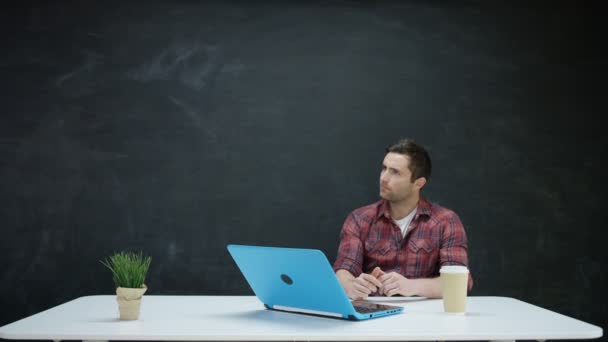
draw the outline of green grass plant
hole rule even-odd
[[[140,288],[144,285],[146,276],[151,262],[151,257],[148,256],[144,257],[142,253],[126,252],[119,252],[112,255],[107,259],[100,262],[111,270],[114,282],[117,287],[132,288]]]

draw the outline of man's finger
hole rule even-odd
[[[377,289],[377,287],[373,284],[369,282],[364,279],[358,279],[358,284],[367,288],[370,292],[370,293],[376,291]]]
[[[388,297],[395,295],[399,294],[398,293],[397,290],[398,292],[398,288],[394,288],[387,292],[387,296],[390,296]]]
[[[395,289],[398,288],[398,284],[397,282],[393,282],[393,283],[388,284],[384,286],[384,292],[388,294],[390,291]]]
[[[372,272],[371,275],[376,278],[378,278],[386,273],[380,269],[382,268],[378,267],[375,267]]]
[[[365,284],[361,284],[359,281],[355,281],[354,284],[354,289],[357,291],[365,294],[368,295],[372,292],[376,290],[375,289],[371,289],[367,286]]]
[[[383,282],[382,280],[383,287],[385,287],[390,284],[397,283],[398,281],[399,280],[395,277],[390,277],[390,276],[388,277],[383,279]]]
[[[371,283],[377,287],[382,287],[382,282],[375,277],[369,274],[363,273],[360,276],[360,278],[365,280],[370,283]]]
[[[363,287],[361,290],[360,286],[362,285],[360,285],[355,282],[354,281],[348,293],[348,296],[352,299],[354,300],[366,298],[368,296],[366,292],[365,292],[367,289]]]
[[[364,299],[364,297],[357,292],[358,293],[352,292],[354,293],[351,293],[348,297],[353,300],[357,300]]]
[[[364,299],[365,297],[364,295],[360,293],[353,290],[353,292],[349,297],[353,300],[357,300]]]
[[[357,300],[360,299],[364,299],[368,297],[368,294],[364,292],[358,291],[360,290],[353,289],[353,299]]]
[[[393,279],[394,281],[398,280],[398,279],[393,272],[389,273],[386,273],[381,276],[378,280],[380,280],[384,285],[384,282],[390,279]]]

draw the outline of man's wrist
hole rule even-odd
[[[346,287],[346,285],[351,283],[354,281],[355,277],[348,271],[343,269],[340,269],[335,272],[339,281],[343,287]]]
[[[406,280],[410,282],[410,286],[409,286],[412,292],[410,295],[411,296],[419,296],[422,291],[422,288],[421,288],[423,285],[421,279],[408,279]]]
[[[407,279],[411,282],[408,287],[411,289],[412,293],[411,295],[430,298],[442,298],[440,281],[439,276],[435,278],[429,278],[411,279]]]

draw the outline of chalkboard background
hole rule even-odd
[[[470,241],[470,265],[476,281],[472,295],[511,296],[606,328],[608,313],[605,239],[607,183],[602,166],[608,139],[597,117],[605,112],[605,55],[598,53],[606,39],[598,33],[601,18],[598,9],[555,4],[511,7],[507,4],[479,2],[280,1],[48,2],[23,2],[1,10],[0,225],[0,326],[84,295],[114,293],[110,274],[98,261],[118,249],[142,250],[154,258],[148,278],[149,294],[235,295],[252,293],[224,247],[230,242],[322,249],[333,263],[342,223],[349,211],[377,200],[379,170],[385,146],[405,136],[429,147],[435,169],[424,194],[431,200],[456,211],[464,222]]]

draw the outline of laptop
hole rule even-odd
[[[351,301],[347,296],[324,253],[319,250],[229,244],[227,249],[255,294],[267,309],[351,320],[363,320],[401,313],[404,308],[361,300]]]

